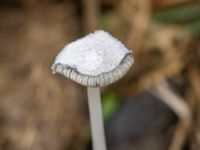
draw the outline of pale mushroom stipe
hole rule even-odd
[[[73,42],[64,47],[64,48],[58,55],[52,67],[53,73],[58,73],[65,76],[70,79],[84,86],[87,86],[88,93],[89,109],[90,114],[92,135],[93,145],[93,150],[106,150],[105,134],[104,131],[102,114],[100,94],[100,87],[108,85],[118,80],[124,76],[128,71],[132,65],[134,61],[133,57],[132,52],[127,49],[121,42],[108,33],[102,30],[99,30]]]

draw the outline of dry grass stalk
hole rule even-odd
[[[155,90],[152,90],[152,93],[156,96],[171,108],[178,117],[180,120],[176,130],[175,131],[174,136],[172,140],[172,142],[169,148],[169,150],[180,150],[182,149],[187,136],[190,128],[192,124],[192,116],[190,108],[183,98],[182,98],[174,93],[170,88],[166,82],[162,82],[156,86]]]
[[[84,15],[83,19],[83,23],[84,29],[86,33],[91,32],[95,30],[98,24],[98,20],[100,9],[100,1],[98,0],[82,0],[83,6],[83,12],[84,10],[83,15]]]

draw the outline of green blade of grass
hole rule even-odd
[[[166,10],[161,11],[154,14],[152,17],[153,20],[165,23],[181,22],[185,22],[194,20],[198,18],[200,18],[200,6],[198,5],[187,5],[185,6],[181,6],[174,8]]]
[[[118,108],[120,104],[118,95],[115,93],[112,92],[107,94],[103,97],[103,105],[102,103],[103,107],[103,116],[105,121],[107,121]]]

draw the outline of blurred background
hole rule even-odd
[[[123,42],[129,49],[133,50],[135,61],[134,65],[125,77],[112,85],[102,88],[102,100],[108,150],[200,150],[200,4],[198,0],[72,0],[0,0],[0,150],[91,150],[91,140],[88,111],[86,88],[79,85],[59,75],[53,76],[50,69],[56,55],[66,44],[96,29],[103,29],[109,32]]]

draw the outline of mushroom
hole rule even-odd
[[[133,63],[134,59],[132,53],[119,41],[113,37],[108,33],[102,30],[99,30],[92,33],[65,46],[63,50],[58,54],[52,67],[53,73],[58,73],[82,85],[87,87],[91,125],[93,144],[93,150],[106,150],[105,134],[104,131],[102,114],[100,92],[100,87],[108,85],[118,80],[124,76],[127,72]]]

